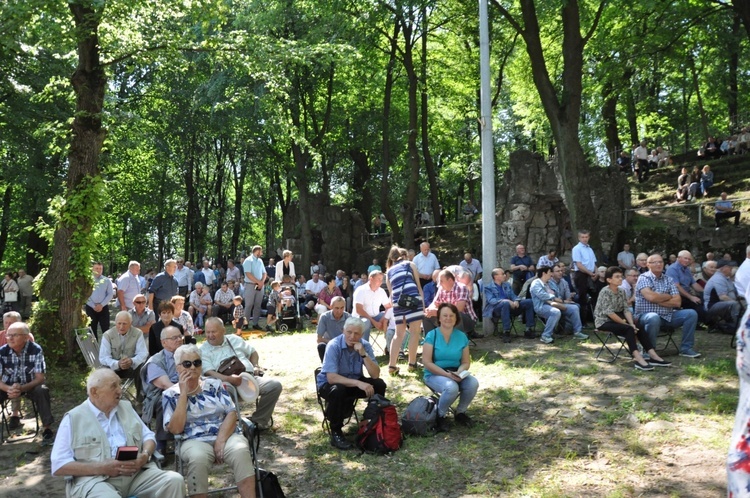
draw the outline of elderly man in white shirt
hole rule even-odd
[[[352,316],[361,318],[364,324],[363,338],[369,342],[370,331],[374,327],[379,330],[386,331],[389,321],[386,312],[380,312],[381,305],[387,310],[392,308],[392,303],[389,297],[385,291],[381,286],[383,282],[383,273],[376,270],[369,274],[369,278],[368,283],[362,285],[355,290],[353,296],[353,305]]]
[[[61,422],[51,454],[51,471],[53,476],[73,476],[69,492],[70,498],[81,498],[91,496],[137,496],[147,498],[181,498],[185,496],[184,478],[174,471],[163,471],[149,461],[155,449],[155,434],[145,425],[128,401],[121,400],[120,379],[110,371],[100,369],[92,372],[87,379],[88,399],[67,413]],[[138,455],[134,460],[117,460],[118,449],[124,446],[137,446]]]
[[[132,326],[132,319],[130,313],[122,311],[116,315],[115,326],[103,333],[99,354],[99,360],[102,365],[111,369],[121,378],[131,378],[135,380],[138,397],[142,397],[142,388],[140,374],[140,368],[148,358],[148,350],[143,334],[139,329]]]

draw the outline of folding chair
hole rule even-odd
[[[92,371],[102,367],[99,357],[100,346],[95,335],[90,327],[75,329],[74,331],[77,342],[87,364]],[[130,392],[130,388],[135,386],[135,378],[123,379],[122,386],[122,392],[132,403],[136,403],[136,397]]]
[[[616,361],[623,350],[628,351],[626,347],[626,338],[617,335],[613,332],[609,331],[603,331],[594,328],[593,333],[602,345],[598,350],[595,357],[597,361],[612,363]],[[615,351],[609,348],[609,340],[614,337],[616,339],[615,346],[619,343],[619,348]],[[609,355],[607,358],[600,358],[605,349]],[[607,332],[606,338],[601,338],[605,332]]]
[[[330,427],[329,422],[326,416],[328,401],[319,394],[317,387],[317,378],[323,368],[317,367],[314,372],[314,382],[317,402],[321,409],[323,416],[323,420],[321,425],[324,431],[330,435]],[[356,411],[356,406],[359,398],[352,398],[352,413],[344,420],[344,425],[347,425],[351,420],[353,415],[357,424],[360,422]]]
[[[657,344],[654,345],[655,350],[659,353],[666,351],[669,348],[670,342],[675,349],[678,354],[680,350],[674,339],[674,335],[678,329],[674,327],[670,326],[662,326],[658,335],[657,336]],[[662,348],[658,346],[658,339],[666,336],[666,340]]]
[[[385,354],[385,348],[379,344],[378,339],[383,335],[384,337],[384,332],[379,329],[373,327],[370,331],[370,338],[369,342],[373,348],[376,346],[380,349],[382,354]]]
[[[12,435],[9,425],[9,418],[6,413],[12,400],[6,398],[2,403],[0,408],[2,413],[0,423],[0,443],[7,441],[9,442],[13,442],[35,438],[38,434],[40,427],[40,420],[37,406],[33,399],[26,398],[31,404],[35,420],[35,430],[32,434],[11,439]],[[26,418],[22,412],[21,414],[21,418]],[[4,436],[7,432],[7,438]]]

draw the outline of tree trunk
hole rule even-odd
[[[72,331],[82,323],[82,306],[90,294],[92,285],[90,269],[92,243],[89,239],[91,229],[101,211],[103,181],[100,176],[99,158],[105,134],[100,122],[107,80],[99,59],[98,29],[106,3],[82,0],[69,2],[77,33],[78,66],[71,79],[76,98],[76,109],[72,127],[72,137],[68,159],[68,171],[65,196],[66,202],[61,211],[53,239],[52,259],[41,288],[40,319],[34,321],[36,331],[45,341],[45,351],[53,358],[57,353],[67,362],[74,358],[76,346]]]
[[[394,69],[398,47],[398,39],[400,28],[400,24],[397,20],[395,23],[393,34],[390,38],[390,44],[389,59],[386,71],[386,78],[384,92],[384,97],[382,131],[382,162],[380,200],[381,210],[384,214],[388,222],[392,237],[393,242],[397,244],[401,242],[401,233],[396,215],[391,206],[389,200],[389,183],[388,179],[390,174],[391,159],[390,140],[390,120],[392,101],[392,95],[394,80]]]
[[[637,124],[637,114],[634,95],[633,94],[632,87],[628,87],[625,93],[626,97],[626,118],[628,125],[628,129],[630,137],[630,142],[629,146],[634,146],[640,142]]]
[[[249,153],[246,149],[242,158],[239,163],[231,152],[229,158],[232,169],[232,179],[234,190],[233,223],[229,252],[230,258],[237,258],[239,254],[238,248],[242,222],[242,207],[245,179],[247,172],[247,164],[249,160]]]
[[[614,168],[619,154],[622,149],[622,145],[619,136],[616,111],[619,94],[614,91],[614,86],[612,82],[608,81],[603,85],[602,92],[603,103],[602,108],[602,119],[604,123],[605,143],[610,161],[610,166]]]
[[[733,20],[731,41],[728,50],[729,54],[728,69],[728,85],[727,102],[730,124],[732,132],[738,131],[739,126],[738,107],[738,71],[739,61],[740,39],[739,33],[741,28],[741,20],[739,16],[735,15]]]
[[[413,49],[414,27],[408,20],[403,20],[402,28],[404,35],[404,41],[403,64],[407,74],[408,88],[408,97],[409,127],[407,136],[408,170],[409,177],[404,202],[401,208],[403,217],[404,236],[403,245],[407,248],[414,248],[415,230],[416,225],[414,217],[415,208],[418,196],[418,187],[420,164],[419,150],[417,144],[418,128],[419,124],[418,115],[418,90],[419,80],[414,65]]]
[[[361,213],[368,231],[373,232],[372,221],[373,214],[372,205],[372,195],[370,185],[371,173],[369,158],[365,150],[358,148],[350,148],[349,155],[353,163],[354,167],[352,182],[353,185],[360,186],[359,191],[360,197],[354,199],[353,206],[357,211]]]
[[[431,203],[431,208],[433,215],[432,219],[436,221],[439,210],[439,193],[436,170],[429,146],[429,126],[428,103],[427,64],[427,11],[426,6],[422,8],[423,29],[422,27],[421,76],[421,137],[422,153],[428,178],[429,184]]]
[[[693,86],[696,94],[701,120],[701,125],[703,133],[703,139],[705,140],[709,135],[708,118],[704,107],[699,85],[698,72],[696,67],[694,58],[690,55],[688,58],[688,63],[691,73]]]

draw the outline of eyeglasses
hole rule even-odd
[[[6,335],[6,336],[7,339],[11,339],[17,337],[25,336],[29,334],[17,333],[15,334],[10,334]]]
[[[179,336],[169,337],[165,338],[165,340],[182,340],[183,338],[180,334]]]
[[[662,261],[653,261],[651,262],[646,263],[650,265],[652,264],[655,265],[662,265],[665,263]]]
[[[134,304],[144,304],[147,302],[145,301],[134,301]]]
[[[197,359],[192,361],[188,360],[181,362],[182,367],[186,369],[192,367],[190,366],[201,367],[202,365],[202,361],[201,359]]]

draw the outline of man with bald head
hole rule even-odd
[[[131,378],[135,380],[138,397],[142,397],[142,388],[140,374],[140,369],[148,357],[148,352],[143,333],[137,328],[133,327],[130,312],[122,311],[116,315],[115,326],[104,333],[100,347],[99,360],[102,365],[111,369],[121,378]]]
[[[7,344],[0,348],[0,402],[10,399],[15,400],[23,396],[27,397],[35,402],[44,427],[43,436],[43,445],[53,444],[54,436],[51,427],[53,421],[49,391],[45,383],[45,376],[46,366],[42,348],[34,342],[30,341],[30,330],[24,322],[15,322],[10,325],[6,331]],[[15,405],[9,423],[18,427],[20,423],[20,413]]]
[[[666,273],[674,282],[677,289],[681,297],[681,307],[684,309],[690,309],[695,310],[698,314],[699,323],[706,323],[706,315],[702,298],[704,290],[703,286],[697,283],[692,274],[691,269],[694,260],[690,251],[683,250],[678,253],[676,261],[667,268]]]
[[[441,269],[437,257],[430,250],[430,245],[427,241],[420,243],[420,253],[415,256],[413,262],[417,267],[421,286],[423,287],[431,281],[433,271]]]

